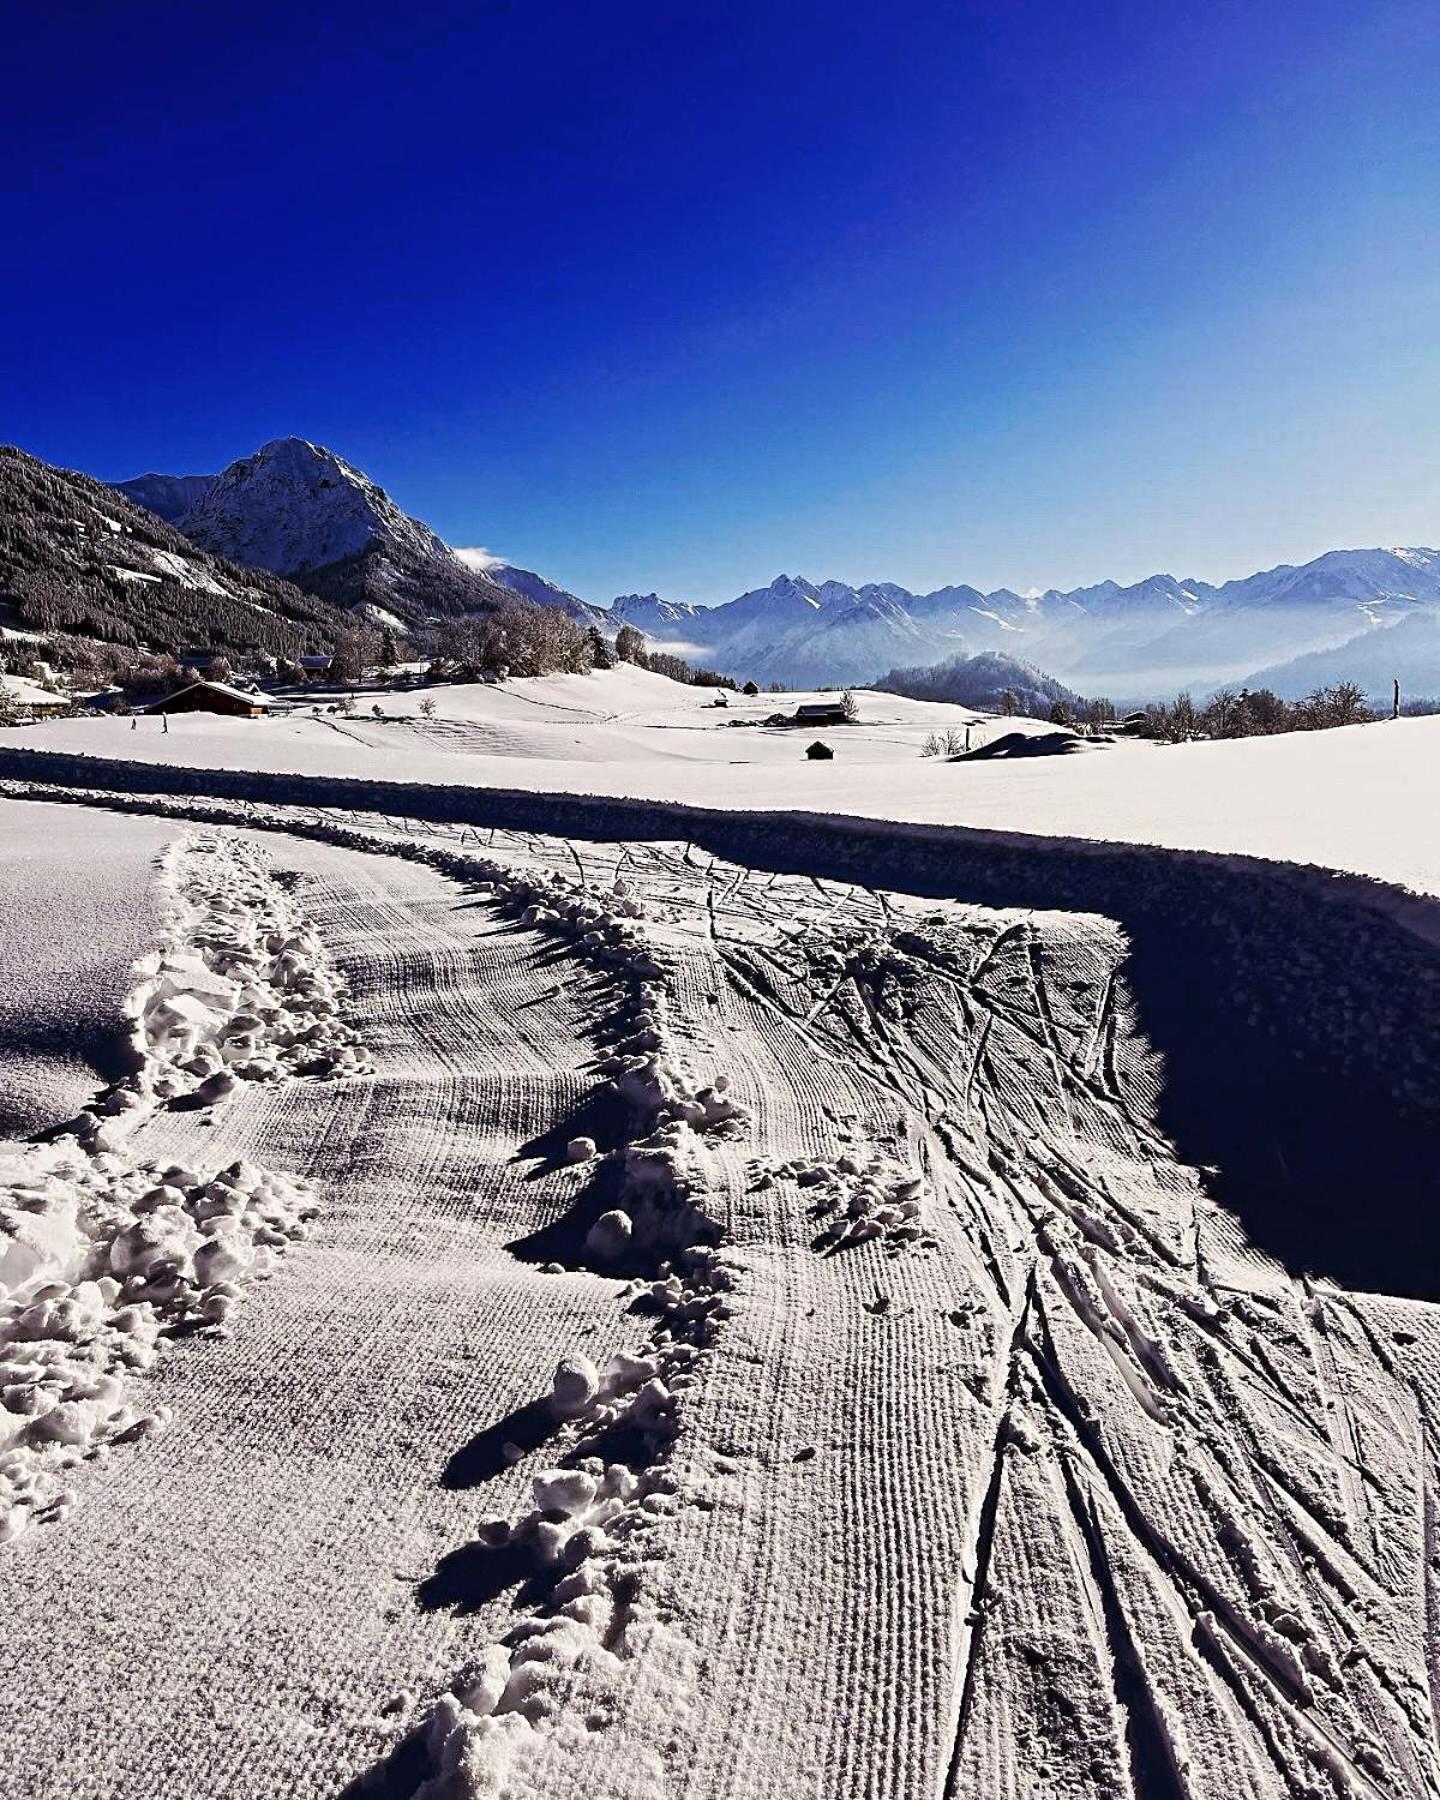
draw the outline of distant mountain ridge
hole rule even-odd
[[[632,594],[614,602],[613,614],[660,644],[684,645],[732,674],[797,686],[873,682],[886,671],[997,651],[1047,670],[1094,693],[1111,690],[1122,695],[1238,679],[1264,662],[1278,662],[1343,645],[1418,613],[1440,615],[1440,552],[1425,547],[1330,551],[1303,565],[1284,565],[1219,585],[1160,573],[1124,587],[1114,581],[1023,596],[1004,588],[987,593],[960,583],[919,595],[892,582],[853,586],[833,580],[817,584],[789,574],[710,609]]]
[[[535,604],[556,607],[583,624],[603,625],[609,623],[603,613],[542,575],[500,559],[493,559],[488,565],[486,573],[499,585],[530,600]]]
[[[172,525],[177,526],[188,510],[199,501],[218,478],[212,475],[190,475],[178,476],[150,473],[116,485],[130,500]]]

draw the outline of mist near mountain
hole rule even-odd
[[[1440,612],[1418,610],[1382,628],[1371,628],[1330,649],[1314,651],[1250,673],[1244,684],[1253,689],[1267,686],[1285,699],[1300,699],[1318,689],[1349,680],[1362,687],[1373,706],[1390,706],[1394,681],[1400,681],[1403,699],[1440,699]]]

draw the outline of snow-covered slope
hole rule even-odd
[[[0,1745],[16,1795],[327,1800],[342,1792],[436,1800],[855,1800],[1074,1799],[1396,1800],[1438,1793],[1433,1421],[1440,1385],[1431,1205],[1440,1071],[1422,1019],[1439,977],[1433,953],[1367,910],[1294,881],[1154,855],[1095,857],[1007,845],[845,832],[725,849],[648,830],[616,842],[561,838],[538,798],[530,829],[485,831],[333,810],[234,804],[194,843],[195,794],[170,800],[182,854],[273,873],[295,917],[273,969],[301,991],[320,962],[374,1074],[245,1080],[204,1109],[148,1109],[122,1158],[92,1168],[139,1214],[93,1220],[125,1282],[32,1268],[10,1309],[16,1464],[46,1476],[25,1534],[0,1552],[10,1694]],[[215,1284],[224,1330],[175,1310],[220,1247],[242,1257],[257,1184],[315,1196],[320,1230],[304,1244],[266,1227],[268,1282]],[[3,1226],[32,1265],[35,1218],[59,1215],[50,1151],[16,1145],[17,1193]],[[92,1314],[125,1302],[125,1324],[174,1331],[155,1367],[107,1373]],[[254,940],[254,892],[214,884],[226,929],[204,917],[202,976]],[[132,1401],[137,1420],[82,1462],[88,1418]],[[161,1232],[187,1203],[200,1223],[177,1273]],[[54,915],[72,935],[83,853],[54,892]],[[59,1381],[88,1373],[93,1397],[57,1403]]]
[[[1440,894],[1440,835],[1424,823],[1440,816],[1440,717],[1385,721],[1341,729],[1176,745],[1124,740],[1075,753],[954,762],[920,754],[928,736],[952,729],[982,750],[1018,728],[1048,738],[1057,751],[1074,740],[1037,721],[985,717],[973,708],[860,692],[860,724],[824,730],[835,760],[812,764],[803,754],[812,734],[764,721],[809,696],[731,695],[726,709],[712,707],[703,691],[619,668],[586,676],[551,676],[385,697],[385,718],[333,720],[304,709],[261,722],[192,716],[162,735],[154,719],[132,732],[125,720],[49,720],[0,745],[0,772],[20,749],[114,760],[127,765],[120,779],[144,790],[144,765],[215,771],[250,771],[349,778],[373,785],[374,805],[405,811],[405,782],[452,789],[458,818],[484,802],[484,790],[633,798],[726,813],[789,812],[1213,851],[1323,865]],[[426,697],[437,703],[433,720],[418,711]]]
[[[538,605],[554,607],[565,612],[579,623],[603,628],[612,625],[608,615],[600,609],[591,606],[577,596],[541,575],[500,559],[487,559],[483,570],[499,585],[521,595]],[[456,553],[469,562],[469,555],[462,550]]]

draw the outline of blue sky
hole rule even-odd
[[[598,600],[632,589],[716,602],[785,571],[930,588],[952,579],[1023,588],[1168,571],[1217,579],[1338,545],[1440,541],[1440,11],[1430,1],[987,4],[424,4],[78,5],[14,8],[7,19],[0,297],[0,438],[112,480],[146,469],[209,470],[283,433],[329,443],[455,543],[488,545]]]

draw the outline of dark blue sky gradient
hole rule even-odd
[[[456,543],[485,543],[598,599],[636,588],[717,601],[778,573],[1025,587],[1168,570],[1216,578],[1341,544],[1440,540],[1440,9],[1429,3],[1106,4],[808,5],[233,5],[80,5],[7,10],[0,318],[0,434],[51,460],[116,479],[145,469],[206,470],[291,431],[332,445]]]

